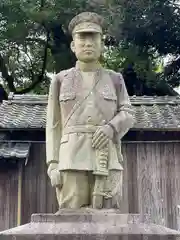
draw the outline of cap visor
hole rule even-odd
[[[91,28],[87,28],[89,29],[80,29],[75,31],[74,33],[82,33],[80,32],[84,33],[87,32],[88,33],[92,33],[90,32],[94,33],[92,32],[97,33],[102,33],[100,30]]]

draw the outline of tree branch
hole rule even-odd
[[[45,5],[45,0],[41,0],[41,5],[40,3],[41,7],[40,5],[40,11],[42,11]]]
[[[169,64],[165,67],[164,72],[165,76],[166,76],[177,73],[179,71],[180,67],[180,57],[179,57],[175,60],[174,60]]]
[[[33,68],[30,68],[29,70],[30,72],[31,78],[34,79],[36,77],[34,75]],[[32,60],[31,59],[27,51],[26,50],[26,55],[28,58],[31,64],[32,67],[33,65]]]
[[[48,47],[49,41],[50,39],[49,32],[47,32],[47,39],[46,44],[44,50],[43,62],[41,72],[37,77],[37,79],[32,82],[29,86],[29,87],[26,88],[22,90],[15,92],[18,94],[23,94],[27,93],[33,89],[44,80],[44,76],[46,68],[47,63]]]
[[[47,45],[47,41],[43,39],[39,38],[31,38],[29,37],[24,40],[27,42],[36,42],[46,46]],[[51,50],[52,46],[48,41],[48,48],[50,48]]]
[[[12,92],[16,92],[16,89],[14,85],[14,79],[10,74],[9,76],[8,70],[6,66],[5,60],[4,59],[0,53],[0,70],[2,74],[2,76],[7,83],[8,85],[9,90]]]
[[[52,23],[50,27],[49,25],[49,28],[52,34],[53,44],[53,49],[51,49],[57,51],[58,48],[59,50],[62,45],[66,45],[67,48],[71,47],[70,46],[71,38],[70,40],[69,35],[66,34],[63,29],[62,25],[57,23]]]

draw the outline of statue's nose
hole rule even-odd
[[[87,38],[85,42],[86,46],[92,46],[93,42],[92,39]]]

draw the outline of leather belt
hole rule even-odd
[[[63,129],[63,134],[76,133],[93,133],[101,126],[86,125],[78,125],[74,126],[68,126],[64,128],[66,129]]]

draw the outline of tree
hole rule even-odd
[[[141,48],[134,45],[128,44],[130,45],[123,45],[116,47],[111,47],[106,51],[106,55],[104,59],[104,65],[108,68],[112,69],[116,71],[120,71],[123,74],[126,84],[129,95],[177,95],[177,93],[172,87],[174,83],[170,86],[165,80],[163,70],[163,59],[158,57],[160,55],[155,55],[153,50],[151,53],[150,50],[146,52],[142,52]]]
[[[47,79],[47,71],[56,72],[62,69],[70,67],[74,62],[74,57],[70,51],[70,43],[71,39],[67,32],[67,21],[83,7],[83,1],[73,1],[73,5],[71,5],[71,1],[45,1],[43,0],[39,1],[33,0],[29,2],[21,0],[17,0],[9,1],[5,0],[0,2],[0,14],[1,18],[0,25],[1,32],[0,33],[0,40],[1,44],[0,49],[0,71],[2,72],[2,76],[9,90],[18,93],[26,93],[33,89],[40,83]]]
[[[174,61],[169,63],[167,67],[165,67],[164,72],[160,74],[159,73],[155,75],[155,79],[150,73],[150,78],[146,79],[148,89],[151,93],[149,94],[173,95],[178,94],[172,88],[180,85],[179,71],[180,65],[179,55],[180,51],[180,37],[179,33],[180,29],[180,10],[179,5],[176,1],[162,0],[152,0],[148,1],[144,0],[140,1],[135,1],[121,1],[121,11],[123,16],[122,21],[116,21],[118,16],[114,17],[116,24],[113,30],[113,34],[116,38],[117,42],[122,41],[126,46],[128,45],[127,49],[132,49],[128,46],[138,46],[139,52],[138,56],[146,56],[145,65],[150,67],[149,69],[143,68],[144,70],[148,70],[148,73],[151,72],[151,67],[149,64],[149,57],[151,60],[152,65],[154,65],[154,60],[157,61],[157,57],[160,58],[164,57],[169,54],[174,55]],[[153,80],[154,78],[154,83],[151,81],[149,84],[149,80]],[[116,31],[117,28],[121,29],[121,31]],[[136,69],[131,69],[133,70],[137,73]],[[146,93],[145,89],[142,91]],[[153,88],[152,82],[154,86]],[[149,89],[148,84],[150,87]]]
[[[5,90],[1,84],[0,85],[0,102],[1,104],[3,100],[7,100],[8,98],[8,96]]]
[[[118,53],[118,57],[113,61],[107,57],[109,52],[106,54],[104,64],[110,64],[112,68],[122,69],[130,94],[170,94],[174,94],[171,86],[176,86],[180,83],[177,77],[177,72],[173,71],[173,75],[166,72],[159,74],[154,73],[158,58],[167,54],[172,54],[179,57],[179,38],[178,34],[180,25],[179,12],[179,8],[173,1],[165,0],[141,0],[129,1],[119,0],[118,3],[114,0],[60,0],[33,0],[29,1],[17,0],[1,0],[0,5],[0,69],[6,87],[11,91],[18,93],[25,93],[33,90],[39,93],[46,89],[49,83],[48,72],[58,72],[62,69],[70,68],[75,63],[75,57],[70,50],[70,46],[71,38],[68,33],[67,26],[70,19],[78,13],[84,11],[95,11],[103,15],[106,19],[107,24],[106,43],[107,46],[113,46],[113,51],[111,55]],[[165,86],[163,91],[156,91],[159,86]],[[118,59],[126,59],[120,63]],[[136,79],[136,84],[134,85],[134,79]]]

